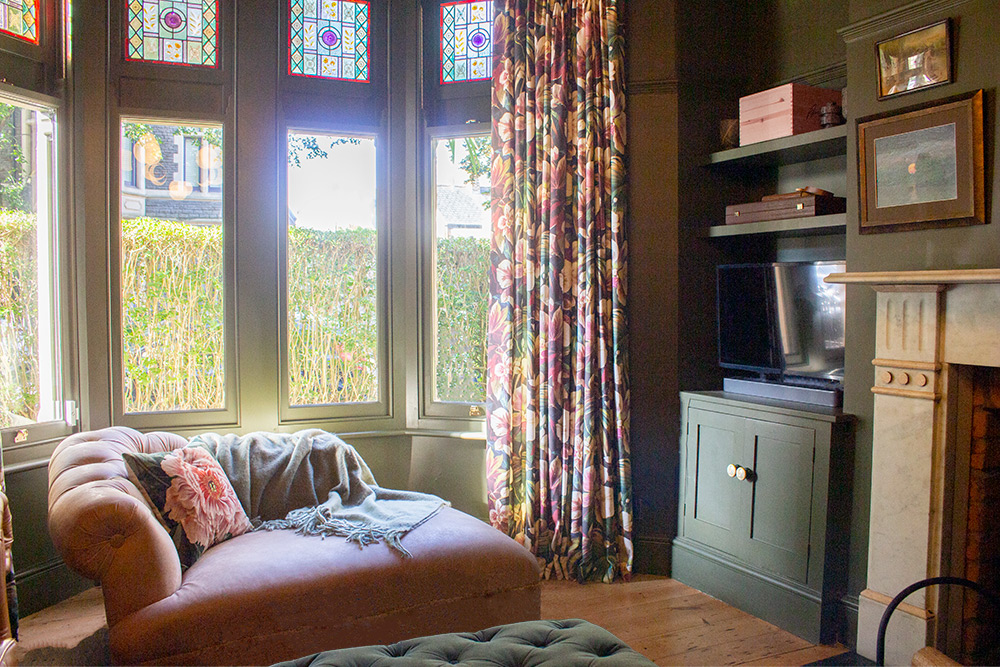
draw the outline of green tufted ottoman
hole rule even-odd
[[[471,633],[451,633],[416,638],[392,644],[339,649],[319,653],[292,661],[280,663],[273,667],[415,667],[450,664],[484,667],[588,667],[606,666],[610,667],[655,666],[653,662],[636,652],[607,630],[583,620],[571,619],[558,621],[544,620],[507,624]]]

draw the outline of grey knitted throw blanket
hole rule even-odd
[[[342,536],[362,547],[382,540],[407,558],[411,554],[399,543],[402,537],[437,513],[447,503],[437,496],[379,487],[366,463],[354,448],[336,436],[318,429],[308,429],[292,434],[257,432],[243,436],[208,433],[191,438],[190,443],[206,446],[215,456],[232,484],[241,503],[257,530],[291,529],[303,535]]]

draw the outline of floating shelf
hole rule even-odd
[[[789,236],[802,236],[828,234],[846,232],[846,214],[838,213],[829,215],[783,219],[759,222],[724,225],[716,225],[706,228],[704,236],[708,238],[718,238],[753,235],[771,235],[776,237]]]
[[[802,162],[846,154],[847,125],[841,125],[811,132],[760,142],[737,148],[710,153],[703,162],[703,166],[717,167],[745,167],[772,166]]]

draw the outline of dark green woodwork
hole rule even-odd
[[[706,157],[702,164],[745,168],[767,166],[777,166],[846,154],[846,142],[847,128],[845,124],[808,133],[778,138],[726,150],[713,152]]]
[[[686,464],[681,470],[686,479],[682,516],[683,526],[681,530],[685,536],[730,553],[740,553],[742,546],[738,526],[743,524],[740,489],[727,474],[727,465],[743,460],[744,419],[714,412],[690,409],[688,413],[687,434],[684,447]]]
[[[831,482],[831,465],[846,466],[850,461],[850,416],[837,409],[816,408],[803,404],[744,397],[720,392],[682,392],[681,399],[683,441],[681,464],[682,505],[679,514],[679,531],[673,549],[673,577],[813,641],[832,641],[837,625],[831,614],[844,592],[847,566],[841,546],[845,540],[846,525],[833,521],[849,500],[849,486]],[[748,470],[746,480],[729,476],[729,464]]]
[[[770,571],[781,574],[805,584],[810,550],[810,525],[814,487],[814,448],[817,435],[815,429],[746,418],[743,459],[752,469],[752,481],[740,484],[743,514],[741,518],[747,529],[744,557],[748,562]]]
[[[836,623],[837,605],[834,599],[824,601],[811,590],[759,571],[698,543],[679,537],[674,540],[673,555],[674,571],[683,573],[683,577],[675,576],[681,581],[718,599],[738,607],[744,611],[815,643],[822,638],[817,631],[818,626],[833,627]],[[816,618],[823,619],[817,624]]]

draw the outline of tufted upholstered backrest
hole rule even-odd
[[[655,665],[604,628],[580,619],[531,621],[508,624],[470,633],[453,633],[421,637],[383,646],[367,646],[327,651],[284,663],[279,667],[393,667],[397,665],[470,664],[500,667],[521,667],[525,665],[555,667],[586,665],[593,667],[638,667]]]
[[[49,464],[48,522],[51,538],[66,563],[79,574],[102,584],[108,623],[112,625],[123,616],[172,594],[180,586],[181,576],[179,558],[168,534],[151,511],[137,487],[128,479],[122,453],[167,451],[186,446],[186,439],[171,433],[142,433],[126,427],[113,427],[70,436],[55,449]]]

